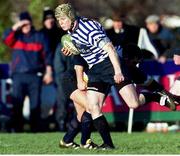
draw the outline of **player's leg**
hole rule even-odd
[[[73,101],[74,102],[77,113],[78,120],[81,122],[81,134],[82,132],[81,139],[81,147],[84,148],[94,149],[97,148],[97,145],[92,142],[90,138],[92,129],[92,119],[91,115],[87,109],[88,109],[86,92],[85,91],[81,91],[78,89],[72,93],[70,97]]]
[[[70,99],[74,101],[73,102],[77,103],[79,105],[83,108],[87,108],[88,107],[87,102],[86,91],[82,91],[78,89],[77,89],[73,91],[70,96]]]
[[[110,134],[109,126],[106,119],[102,113],[101,108],[103,100],[104,102],[105,93],[102,93],[104,92],[100,90],[102,89],[98,84],[100,83],[89,83],[88,86],[87,96],[89,109],[91,113],[93,121],[93,124],[94,126],[100,134],[103,140],[103,142],[102,149],[104,145],[106,146],[105,148],[114,148],[114,147]]]
[[[176,111],[176,106],[174,105],[172,105],[172,101],[169,100],[168,96],[162,96],[158,93],[154,92],[155,93],[147,92],[143,92],[141,93],[140,93],[139,97],[140,105],[142,105],[146,104],[150,102],[158,102],[161,106],[165,106],[169,108],[174,111],[175,109]]]
[[[134,65],[128,65],[128,70],[130,77],[133,81],[135,84],[140,85],[144,87],[150,91],[151,92],[145,93],[140,94],[139,99],[139,103],[142,105],[149,102],[154,101],[155,101],[161,104],[159,105],[163,105],[166,106],[172,110],[175,110],[175,105],[174,100],[175,102],[175,96],[171,95],[168,91],[166,91],[162,85],[153,79],[148,80],[148,79],[144,72],[142,71]]]
[[[62,140],[60,140],[60,147],[74,148],[75,149],[79,148],[79,145],[75,143],[74,144],[74,139],[80,131],[81,128],[80,121],[78,121],[78,119],[76,115],[75,115],[71,121],[69,123],[69,127],[68,125],[67,131],[64,136]],[[63,79],[62,88],[64,91],[64,95],[65,97],[63,98],[68,99],[69,99],[71,95],[77,88],[77,84],[76,79],[70,79],[66,78],[68,79]],[[80,114],[79,112],[78,114]],[[76,110],[76,107],[75,108]]]
[[[134,109],[138,107],[140,105],[138,95],[135,88],[133,84],[128,84],[124,86],[119,89],[119,92],[121,96],[125,102],[128,106],[129,108],[133,108]]]
[[[80,131],[80,122],[78,121],[76,115],[70,122],[66,133],[65,134],[62,140],[60,140],[60,147],[64,147],[78,149],[79,147],[79,145],[74,142],[74,139]]]
[[[170,100],[166,97],[164,100],[161,95],[161,94],[155,92],[153,93],[147,92],[141,93],[138,97],[138,95],[134,86],[135,85],[129,84],[127,85],[126,85],[119,90],[119,92],[123,99],[130,108],[137,108],[138,106],[143,105],[150,102],[154,101],[160,103],[160,104],[165,106],[171,109],[171,110],[175,110],[176,109],[175,105],[172,105],[172,101],[168,101]]]
[[[172,94],[166,90],[164,88],[161,84],[156,81],[152,79],[152,80],[147,81],[145,84],[146,88],[153,93],[148,93],[152,95],[144,95],[146,99],[146,101],[156,101],[162,105],[163,105],[171,109],[172,110],[176,110],[176,106],[175,101],[178,100],[177,97]],[[157,95],[155,94],[159,94],[159,96]],[[160,95],[160,99],[159,101],[159,97]]]
[[[85,91],[81,91],[77,89],[70,95],[71,100],[73,100],[74,104],[77,114],[71,122],[69,127],[61,142],[60,141],[60,146],[64,147],[68,147],[66,146],[67,144],[69,148],[70,147],[76,148],[80,147],[75,143],[74,144],[74,139],[79,132],[81,131],[82,134],[81,139],[81,147],[84,148],[93,149],[97,148],[97,145],[92,142],[90,138],[90,136],[92,128],[92,119],[91,114],[86,111],[87,102],[86,93]],[[69,146],[70,145],[72,146]]]

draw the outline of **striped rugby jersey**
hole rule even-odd
[[[93,65],[94,65],[101,62],[106,58],[108,57],[108,53],[102,49],[104,45],[111,41],[109,39],[107,36],[101,24],[96,21],[85,18],[80,17],[78,20],[78,23],[74,31],[72,32],[68,32],[71,34],[72,40],[73,43],[80,52],[80,55],[85,59],[89,66],[90,69]]]

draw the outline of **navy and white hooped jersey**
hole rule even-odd
[[[86,18],[79,18],[78,20],[78,24],[74,31],[71,33],[72,39],[72,41],[76,47],[80,52],[80,54],[86,61],[90,68],[94,65],[101,62],[106,58],[108,57],[108,53],[102,49],[104,45],[111,41],[109,39],[107,36],[101,24],[93,20],[90,20]]]

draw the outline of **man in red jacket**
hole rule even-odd
[[[39,108],[40,102],[40,91],[42,80],[47,84],[51,82],[52,80],[51,56],[47,39],[45,37],[42,33],[36,31],[32,25],[32,19],[28,12],[22,12],[19,17],[19,21],[12,26],[12,28],[6,30],[3,35],[3,42],[13,50],[12,55],[12,61],[11,68],[13,84],[13,91],[12,95],[13,99],[13,114],[12,121],[15,132],[21,132],[23,129],[23,122],[22,109],[25,96],[28,95],[30,99],[30,123],[32,131],[38,131],[38,126],[40,110]]]

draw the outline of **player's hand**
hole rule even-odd
[[[64,47],[61,49],[61,50],[64,55],[67,56],[71,56],[72,54],[72,53],[68,48]]]
[[[122,73],[118,73],[114,75],[114,78],[115,82],[119,84],[120,82],[124,81],[125,78],[124,77]]]
[[[14,30],[12,31],[15,31],[24,26],[25,25],[30,24],[30,21],[28,20],[21,20],[23,21],[19,21],[13,25],[12,29]]]
[[[82,82],[78,82],[77,86],[79,90],[83,90],[82,91],[87,89],[87,83],[84,81],[80,81]]]

